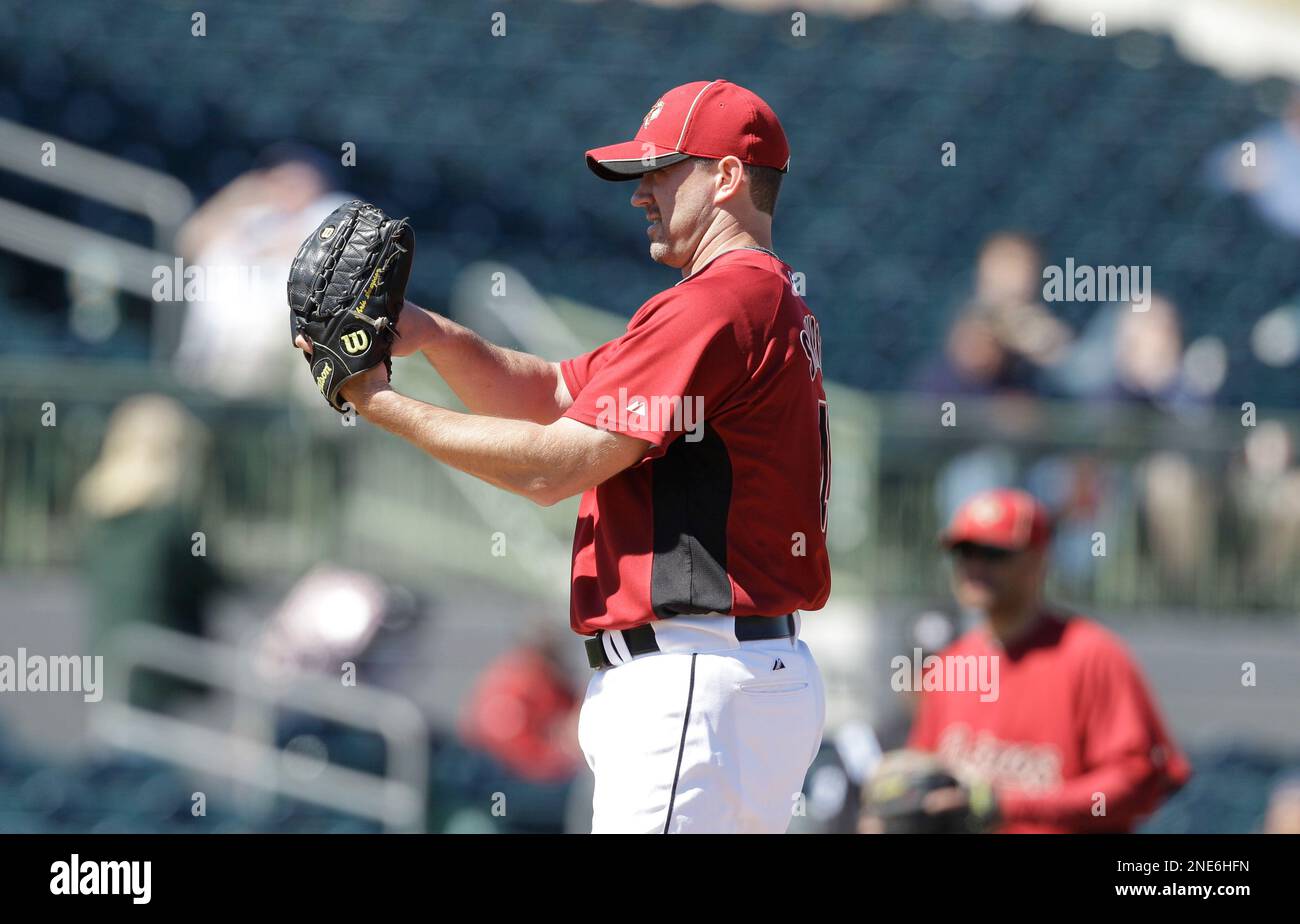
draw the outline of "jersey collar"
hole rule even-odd
[[[761,248],[746,246],[741,246],[722,251],[712,257],[689,275],[674,283],[674,287],[695,278],[720,258],[729,254],[738,253],[758,253],[773,258],[779,262],[783,262],[774,252]]]

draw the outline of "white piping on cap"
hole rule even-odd
[[[677,151],[680,152],[689,123],[690,119],[699,100],[707,91],[711,86],[718,82],[717,80],[712,80],[701,89],[692,103],[684,120],[683,127],[676,146]]]

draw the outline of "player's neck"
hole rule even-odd
[[[1002,610],[991,610],[987,615],[988,632],[1004,647],[1011,645],[1023,638],[1036,624],[1043,611],[1042,600],[1036,597],[1026,605]]]
[[[744,248],[759,249],[772,252],[772,242],[770,228],[762,228],[747,230],[735,226],[703,242],[696,252],[695,257],[681,268],[683,278],[690,276],[718,256],[727,251]]]

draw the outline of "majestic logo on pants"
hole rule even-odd
[[[370,344],[370,339],[368,333],[363,330],[357,330],[352,332],[345,334],[340,338],[341,345],[345,353],[355,356],[365,351]]]

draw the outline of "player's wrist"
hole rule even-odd
[[[386,394],[396,394],[385,376],[376,376],[367,372],[345,383],[341,389],[342,396],[363,418],[373,412],[379,402],[385,400],[379,396]],[[382,372],[382,366],[377,368]]]
[[[399,357],[425,351],[435,343],[439,337],[439,328],[434,315],[406,299],[403,305],[397,324],[398,337],[394,340],[392,354]]]

